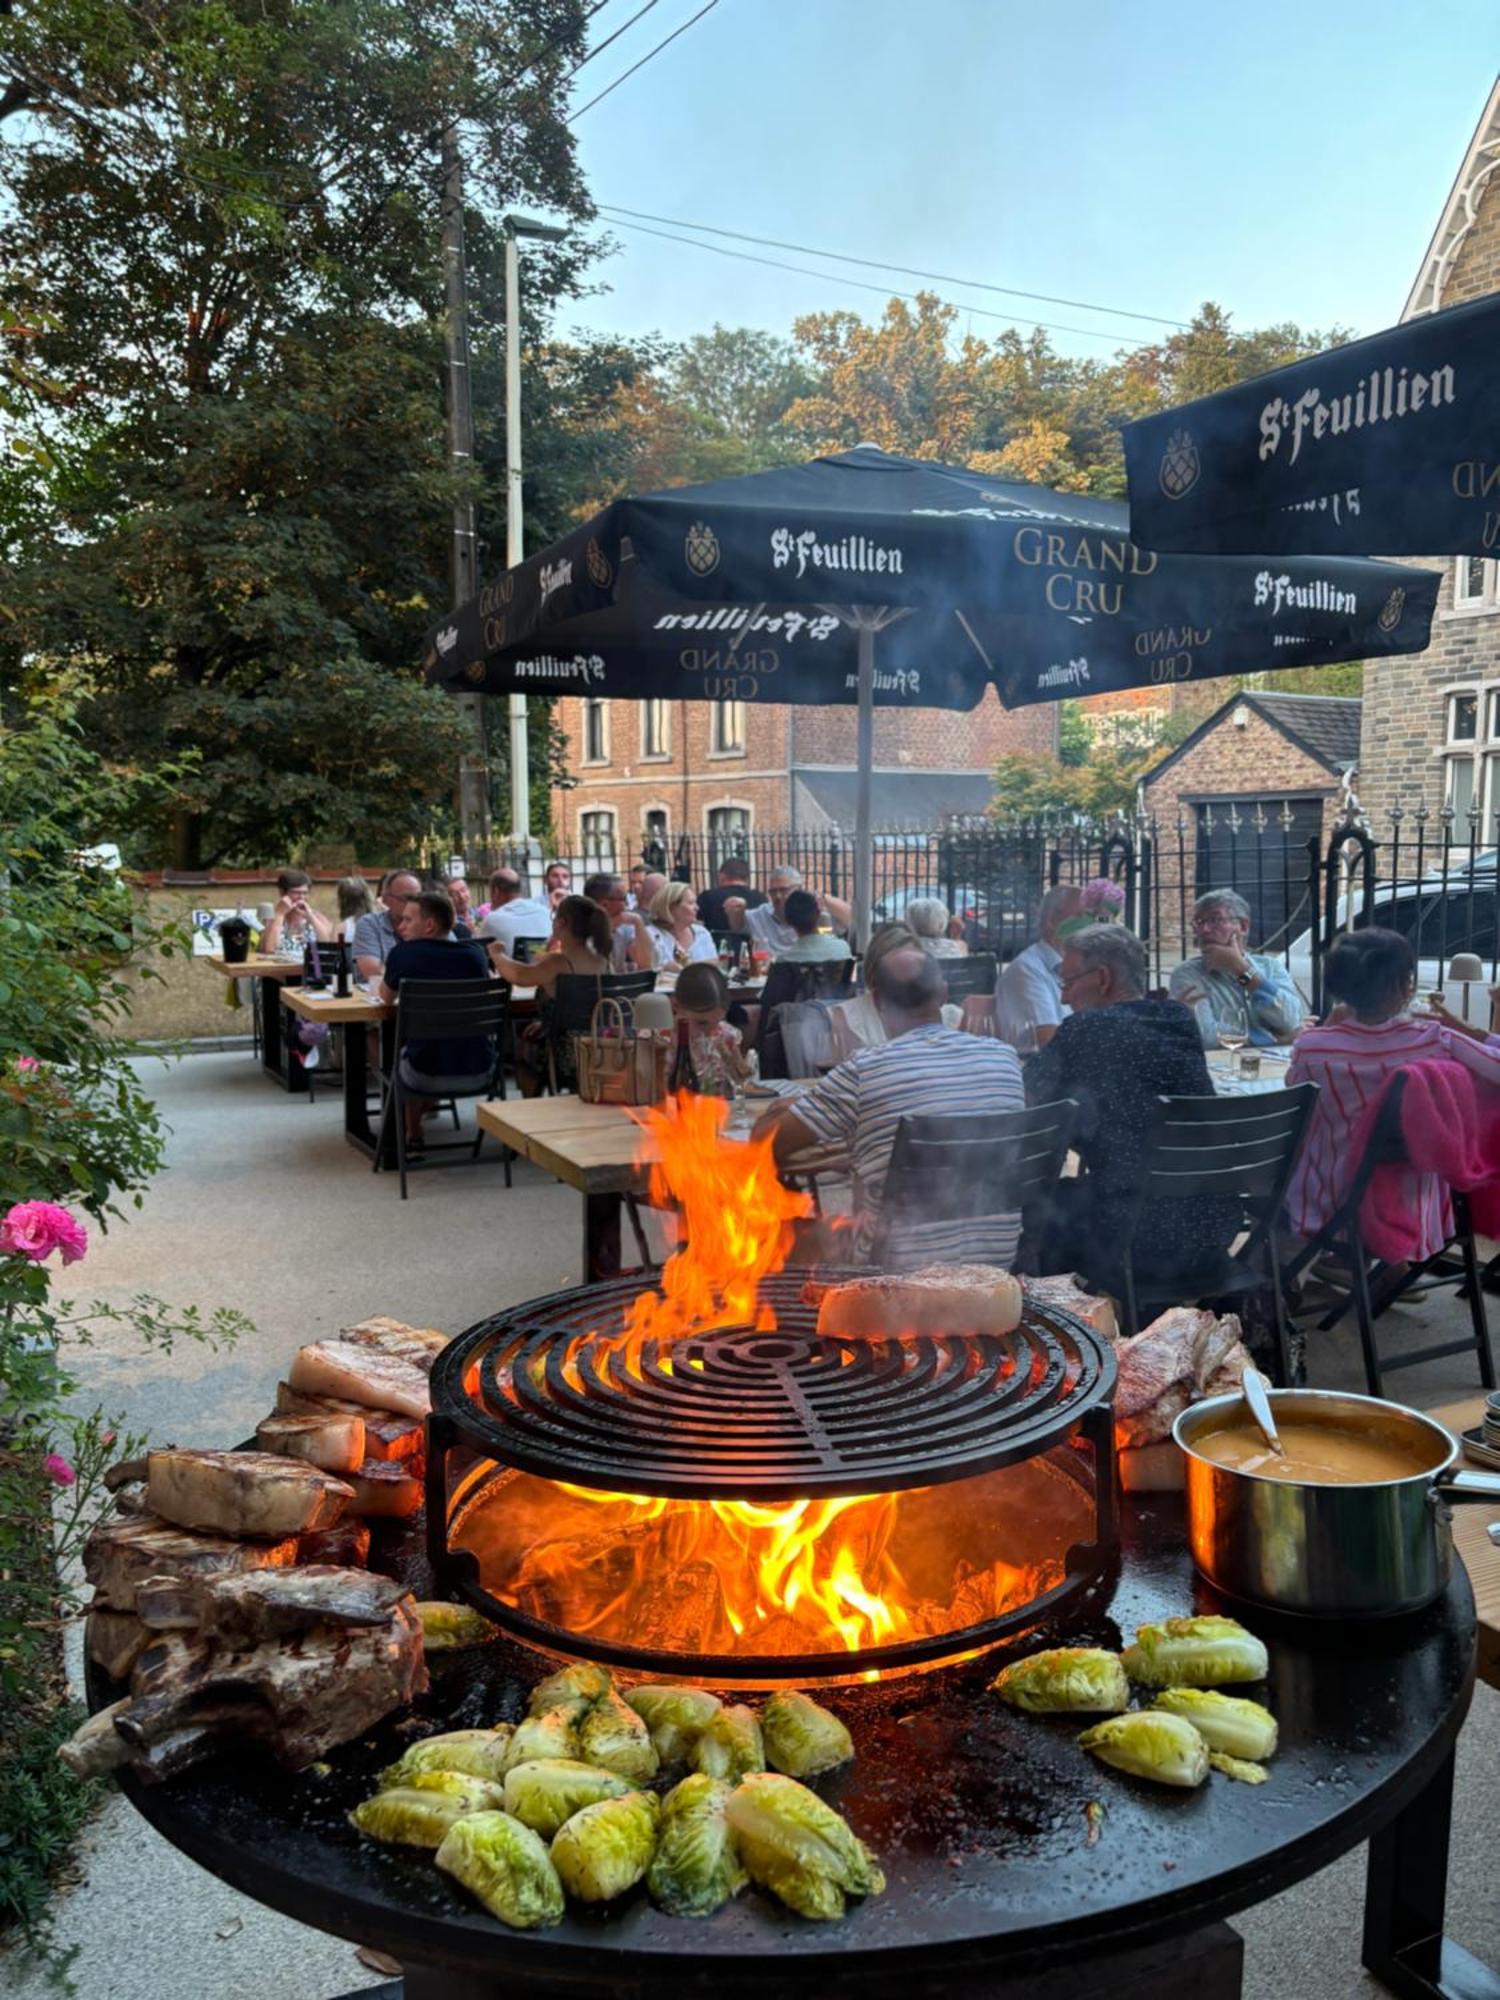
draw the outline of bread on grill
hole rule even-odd
[[[883,1338],[901,1335],[996,1335],[1014,1331],[1022,1317],[1023,1295],[1018,1280],[999,1266],[936,1264],[909,1272],[866,1277],[830,1285],[809,1284],[803,1297],[818,1306],[817,1333],[845,1337]]]

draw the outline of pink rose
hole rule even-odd
[[[45,1261],[53,1250],[60,1250],[65,1265],[81,1260],[87,1252],[87,1235],[85,1229],[67,1209],[46,1200],[13,1205],[0,1222],[0,1250],[39,1263]]]
[[[76,1480],[75,1469],[57,1453],[48,1453],[44,1461],[44,1468],[48,1476],[61,1487],[71,1486]]]
[[[40,1069],[40,1063],[36,1057],[28,1055],[20,1055],[15,1060],[15,1068],[18,1074],[26,1074],[35,1072]]]

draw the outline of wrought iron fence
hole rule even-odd
[[[971,944],[1009,958],[1034,935],[1038,906],[1048,887],[1107,876],[1125,891],[1124,919],[1147,941],[1154,984],[1162,985],[1189,948],[1191,904],[1207,888],[1234,888],[1250,905],[1253,946],[1283,957],[1310,1006],[1322,1008],[1322,959],[1342,929],[1376,922],[1411,938],[1424,986],[1441,982],[1449,960],[1463,952],[1478,956],[1490,981],[1500,980],[1500,883],[1496,845],[1482,846],[1479,815],[1394,807],[1377,829],[1355,810],[1329,832],[1320,801],[1286,802],[1278,807],[1202,804],[1168,824],[1139,814],[1099,824],[1054,817],[1004,824],[987,819],[953,820],[934,828],[881,830],[875,834],[873,893],[876,919],[898,916],[915,896],[935,897],[961,918]],[[726,835],[684,834],[669,846],[649,841],[633,853],[596,846],[563,856],[577,888],[591,872],[623,872],[636,863],[706,888],[726,858],[741,859],[758,887],[777,869],[794,868],[813,890],[848,898],[853,880],[853,835],[831,830],[751,829]],[[477,888],[493,865],[526,866],[526,854],[504,848],[469,860],[469,875]]]

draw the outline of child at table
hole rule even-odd
[[[688,1024],[690,1053],[704,1094],[732,1096],[735,1084],[747,1078],[751,1069],[742,1051],[739,1031],[726,1020],[731,1001],[727,979],[717,964],[700,961],[683,967],[671,996],[674,1022]]]

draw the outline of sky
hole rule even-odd
[[[581,160],[595,202],[805,246],[1182,322],[1212,298],[1244,329],[1285,320],[1368,333],[1396,321],[1500,65],[1500,0],[1150,0],[1012,4],[1012,0],[718,0],[709,12],[575,123]],[[726,248],[818,270],[802,276],[667,242],[603,217],[619,248],[593,274],[608,290],[563,308],[558,327],[680,339],[722,322],[789,333],[798,314],[839,308],[873,316],[889,295],[921,280],[719,237]],[[965,310],[959,328],[991,339],[1007,324],[1049,321],[1059,350],[1101,358],[1172,331],[1153,321],[927,282]],[[702,6],[704,0],[656,0],[647,15],[578,74],[572,100],[579,108]],[[643,0],[608,0],[593,25],[594,42],[629,20]]]

